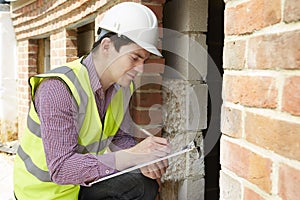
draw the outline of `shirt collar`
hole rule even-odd
[[[99,77],[98,79],[98,77],[97,72],[94,65],[92,55],[92,53],[88,53],[90,54],[85,57],[84,59],[83,57],[82,64],[86,66],[90,79],[91,86],[94,93],[98,90],[103,88],[102,87]]]
[[[88,71],[88,72],[90,79],[92,89],[94,93],[98,90],[101,89],[103,89],[103,87],[97,74],[97,72],[95,68],[92,56],[92,53],[90,53],[81,61],[83,65],[85,65]],[[121,86],[118,84],[116,83],[112,85],[115,90],[119,90]]]

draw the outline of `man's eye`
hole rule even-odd
[[[139,60],[138,59],[138,57],[136,57],[132,56],[132,60],[135,61]]]

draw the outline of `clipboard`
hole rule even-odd
[[[151,164],[153,164],[160,161],[174,157],[190,151],[196,148],[195,142],[193,141],[187,145],[183,146],[180,150],[180,151],[175,152],[164,157],[160,158],[144,163],[131,167],[121,171],[99,179],[88,184],[88,186],[91,186],[96,183],[112,178],[129,172],[133,171]]]

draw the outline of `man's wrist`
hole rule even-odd
[[[123,150],[122,150],[115,152],[115,159],[116,169],[120,171],[124,170],[125,169],[133,166],[137,164],[135,161],[136,161],[133,157],[132,155],[134,155],[127,149]]]

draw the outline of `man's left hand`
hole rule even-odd
[[[166,159],[167,160],[160,161],[156,163],[143,167],[140,169],[143,175],[152,179],[154,179],[161,178],[164,173],[165,175],[166,170],[168,166],[168,160]]]

